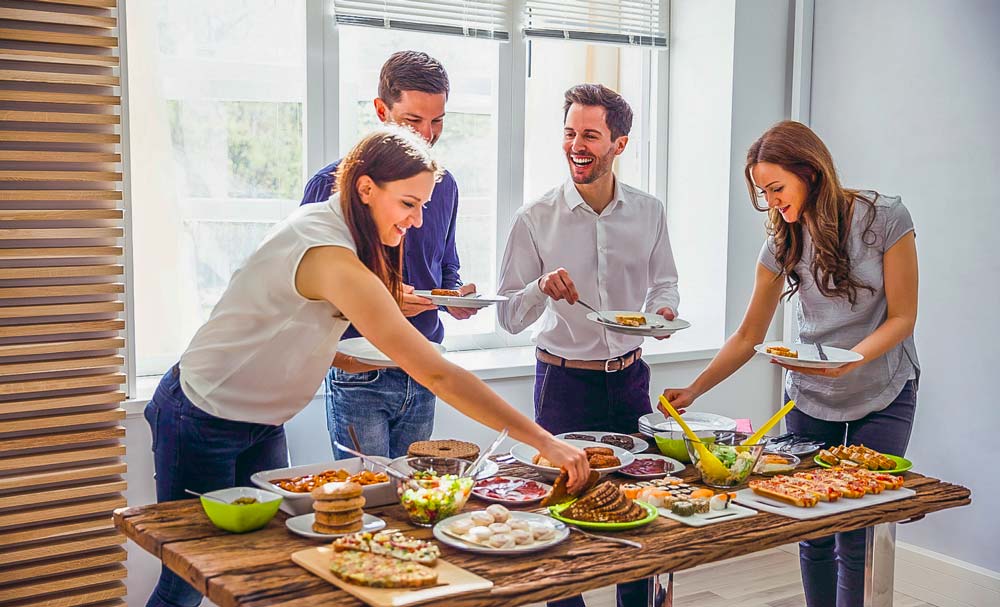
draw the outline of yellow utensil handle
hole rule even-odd
[[[790,400],[757,431],[741,444],[746,445],[754,445],[758,443],[762,437],[776,425],[795,405],[795,400]]]
[[[660,402],[671,416],[678,424],[689,438],[690,440],[700,443],[700,440],[694,432],[690,428],[662,393],[659,398]]]

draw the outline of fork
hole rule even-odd
[[[610,323],[617,324],[621,324],[616,321],[618,320],[611,319],[605,316],[598,310],[581,299],[578,298],[577,302],[596,314],[600,318]]]

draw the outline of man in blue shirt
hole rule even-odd
[[[331,439],[351,445],[348,427],[354,426],[362,450],[367,454],[396,457],[406,454],[410,442],[429,439],[433,428],[435,396],[398,368],[380,368],[366,365],[338,352],[327,377],[327,421]],[[404,294],[401,308],[412,324],[431,341],[440,343],[445,335],[436,307],[427,299],[413,294],[412,290],[455,289],[464,295],[475,291],[475,284],[463,285],[459,273],[460,264],[455,242],[458,199],[457,185],[452,175],[446,171],[425,208],[422,227],[408,231],[404,244]],[[422,52],[402,51],[391,55],[381,69],[378,93],[373,105],[380,121],[411,126],[433,146],[441,134],[450,86],[447,74],[440,62]],[[338,161],[321,169],[306,185],[302,204],[324,201],[331,197]],[[476,312],[473,308],[447,308],[454,317],[464,320]],[[359,337],[352,326],[342,339]],[[335,458],[348,456],[334,447]]]

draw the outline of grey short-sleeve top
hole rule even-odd
[[[911,216],[899,197],[889,197],[872,192],[863,192],[875,205],[870,205],[859,200],[855,202],[848,239],[848,253],[852,262],[852,276],[875,290],[859,289],[854,307],[845,298],[824,296],[817,288],[811,271],[814,249],[808,230],[803,230],[803,255],[795,268],[801,280],[796,307],[800,341],[850,349],[876,330],[887,319],[887,303],[884,284],[883,254],[902,237],[914,229]],[[829,421],[853,421],[885,408],[894,400],[908,379],[919,377],[919,366],[914,340],[912,335],[878,359],[870,361],[840,378],[828,378],[789,372],[786,377],[786,391],[800,410],[816,418]],[[773,237],[769,237],[760,251],[758,262],[776,274],[782,273],[775,259]],[[875,214],[873,224],[865,231],[871,212]]]

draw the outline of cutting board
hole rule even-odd
[[[291,557],[293,562],[374,607],[395,607],[412,605],[462,594],[487,591],[493,587],[493,583],[466,570],[439,559],[434,567],[438,574],[438,585],[430,587],[412,589],[408,588],[374,588],[347,583],[333,575],[329,569],[332,548],[323,546],[304,550],[293,553]]]
[[[758,495],[751,489],[747,488],[737,491],[735,501],[755,509],[801,520],[812,519],[835,514],[862,509],[875,505],[905,499],[913,496],[917,493],[911,489],[903,488],[892,490],[886,490],[879,494],[870,494],[857,499],[841,498],[834,502],[826,502],[820,501],[816,506],[809,508],[795,506],[788,503]]]

